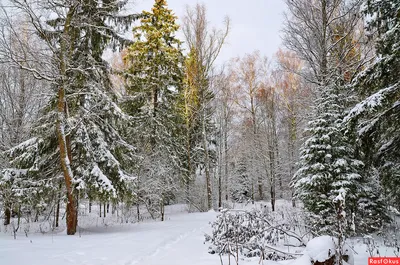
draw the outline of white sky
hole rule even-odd
[[[265,55],[271,58],[281,45],[280,31],[282,26],[283,18],[283,13],[286,7],[283,0],[205,0],[201,1],[191,0],[167,0],[168,5],[178,17],[182,17],[185,12],[185,5],[194,6],[197,2],[206,4],[207,10],[207,17],[211,25],[222,29],[224,17],[229,16],[231,20],[231,31],[228,37],[226,44],[221,52],[218,63],[223,63],[231,58],[253,52],[255,50],[260,50],[261,54]],[[150,10],[155,0],[134,0],[135,4],[132,11],[140,13],[143,10]]]

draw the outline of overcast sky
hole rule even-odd
[[[240,56],[258,49],[261,53],[271,58],[281,45],[280,31],[282,26],[283,18],[283,13],[285,9],[285,5],[283,0],[205,0],[201,1],[191,0],[167,0],[169,8],[173,10],[178,17],[182,17],[184,13],[186,5],[194,6],[197,2],[206,4],[207,10],[207,17],[211,25],[221,29],[223,23],[224,17],[229,16],[231,20],[231,31],[228,37],[227,43],[221,52],[218,64],[226,61],[235,56]],[[135,4],[133,8],[135,12],[140,12],[143,10],[150,10],[155,0],[134,0]]]

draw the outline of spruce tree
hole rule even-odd
[[[133,28],[133,43],[129,46],[124,60],[127,68],[123,73],[126,83],[127,98],[124,105],[127,112],[136,118],[135,132],[132,132],[136,139],[138,150],[143,159],[140,169],[141,186],[147,191],[143,192],[148,198],[143,201],[149,204],[159,206],[162,221],[164,217],[164,205],[179,183],[177,176],[181,176],[182,163],[181,159],[184,151],[181,134],[183,121],[179,108],[180,94],[182,90],[183,68],[184,58],[180,47],[181,43],[175,36],[179,27],[176,23],[176,17],[168,7],[165,0],[156,0],[151,12],[143,11],[140,25]]]
[[[400,2],[393,0],[384,1],[368,0],[365,3],[365,13],[368,18],[368,26],[369,34],[376,38],[375,47],[377,56],[373,63],[360,73],[354,83],[354,87],[361,99],[354,107],[345,119],[349,126],[353,126],[356,130],[363,155],[363,160],[374,177],[372,181],[383,184],[383,193],[390,204],[400,209],[400,194],[398,189],[400,182],[400,93],[400,80],[399,76],[400,66],[400,25]]]
[[[53,1],[43,1],[39,12],[46,11],[54,13],[57,17],[46,21],[41,20],[30,2],[12,2],[31,18],[31,22],[51,53],[54,71],[54,75],[46,78],[52,82],[54,93],[32,131],[35,137],[9,152],[14,167],[27,169],[27,175],[38,174],[43,182],[55,180],[52,184],[58,188],[58,175],[63,174],[67,191],[67,234],[75,234],[77,224],[77,211],[76,207],[78,196],[93,193],[106,200],[123,196],[128,192],[132,181],[131,168],[135,154],[135,148],[125,140],[122,133],[131,120],[116,104],[116,96],[109,78],[110,68],[102,57],[106,48],[124,45],[127,41],[119,36],[138,15],[120,15],[126,1]],[[42,76],[46,75],[39,69],[35,69]]]
[[[358,2],[336,1],[320,1],[312,2],[301,0],[287,1],[289,8],[294,15],[287,23],[285,40],[288,47],[294,49],[308,64],[312,71],[303,75],[308,80],[315,84],[315,89],[316,100],[312,119],[308,126],[307,139],[302,147],[299,168],[293,179],[293,184],[296,189],[297,196],[303,201],[306,209],[310,214],[310,221],[316,232],[327,234],[335,233],[336,212],[333,200],[340,194],[345,194],[345,208],[348,224],[355,223],[362,219],[367,223],[378,223],[382,216],[368,214],[366,208],[357,207],[360,201],[368,201],[369,205],[375,204],[378,211],[382,210],[383,206],[377,195],[366,191],[380,188],[372,185],[370,172],[360,160],[360,151],[355,143],[356,139],[355,135],[351,132],[346,131],[343,119],[354,100],[354,93],[349,89],[349,85],[363,65],[361,46],[359,33],[357,29],[360,19],[358,12],[360,6]],[[348,232],[353,227],[356,233],[364,233],[365,225],[347,226]],[[307,8],[315,10],[315,14],[306,12]],[[302,13],[306,15],[299,17],[296,13]]]
[[[241,158],[240,158],[236,166],[233,177],[231,179],[231,185],[230,190],[232,199],[238,202],[245,202],[251,199],[252,190],[251,183],[251,178],[248,171],[247,160],[247,159],[243,157]]]
[[[311,213],[310,220],[316,231],[324,234],[333,232],[336,217],[335,208],[332,202],[340,193],[346,192],[346,208],[350,217],[356,209],[357,191],[357,181],[361,178],[360,171],[363,165],[361,162],[353,158],[353,151],[342,131],[340,129],[341,120],[343,113],[343,109],[342,104],[344,99],[337,90],[337,86],[333,85],[327,85],[324,89],[320,98],[318,98],[315,110],[315,119],[309,122],[307,132],[310,136],[303,145],[299,164],[299,169],[294,176],[296,193],[303,202],[306,209]]]

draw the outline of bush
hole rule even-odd
[[[206,242],[210,242],[209,253],[222,255],[224,254],[233,255],[237,260],[239,256],[250,257],[258,257],[269,260],[280,260],[293,259],[298,254],[288,252],[288,247],[297,248],[305,247],[305,242],[302,236],[299,236],[295,231],[301,229],[294,223],[290,223],[284,220],[294,220],[290,218],[284,218],[284,213],[274,213],[266,211],[266,209],[260,210],[245,211],[229,210],[224,209],[212,224],[212,231],[211,235],[206,235]]]

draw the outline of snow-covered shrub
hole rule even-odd
[[[340,247],[338,244],[338,239],[330,236],[321,236],[311,239],[307,244],[303,256],[296,261],[289,264],[303,264],[326,265],[337,265],[341,264],[346,265],[354,265],[354,259],[353,254],[351,249],[347,247]],[[342,260],[340,263],[338,259],[341,254],[342,256]]]
[[[288,251],[288,247],[300,248],[305,246],[305,242],[304,238],[296,233],[295,224],[287,222],[283,213],[272,213],[265,209],[259,210],[253,209],[252,211],[222,210],[216,221],[211,224],[212,228],[212,235],[206,235],[206,242],[210,242],[209,254],[225,254],[232,255],[238,258],[238,256],[251,257],[258,257],[269,260],[283,260],[295,258],[296,254]]]

